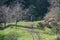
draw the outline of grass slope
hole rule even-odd
[[[23,27],[11,28],[10,27],[3,30],[0,30],[0,34],[2,34],[2,35],[7,35],[9,32],[16,32],[20,36],[17,38],[17,40],[33,40],[33,38],[32,35],[26,30],[26,28],[23,28]],[[42,40],[55,40],[57,38],[57,35],[54,34],[51,30],[51,29],[45,28],[45,30],[39,30],[39,29],[35,29],[40,32],[39,33]],[[32,24],[32,22],[18,22],[18,25],[27,26]],[[38,22],[41,22],[41,21],[33,22],[34,25],[35,25],[34,27],[36,27],[36,26]],[[15,23],[9,23],[9,24],[15,24]],[[43,21],[42,21],[43,22]],[[7,24],[8,25],[8,24]],[[0,35],[1,36],[1,35]],[[0,38],[1,38],[1,37]]]

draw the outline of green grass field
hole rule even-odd
[[[0,30],[0,40],[1,40],[1,38],[8,40],[8,39],[6,39],[6,37],[4,37],[5,38],[1,37],[1,35],[4,35],[5,36],[5,35],[8,35],[8,33],[14,32],[17,33],[18,37],[17,37],[17,40],[33,40],[33,38],[32,35],[27,30],[26,28],[23,27],[17,27],[16,29],[14,26],[13,28],[9,27],[3,30]],[[39,36],[41,37],[42,40],[55,40],[57,38],[57,35],[54,34],[51,29],[48,28],[45,28],[45,30],[36,29],[37,31],[39,31]],[[34,24],[34,27],[37,27],[38,22],[40,22],[40,21],[36,21],[36,22],[18,22],[18,25],[22,25],[22,26],[28,26],[28,25],[31,25],[33,23]],[[15,23],[9,23],[7,24],[8,25],[8,24],[15,24]],[[11,40],[13,40],[12,38]],[[8,36],[9,39],[9,36]],[[34,34],[34,35],[36,35]],[[43,21],[42,21],[43,22]],[[9,40],[10,40],[10,39]]]

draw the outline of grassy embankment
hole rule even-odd
[[[17,40],[32,40],[33,39],[32,35],[26,30],[26,28],[23,27],[11,28],[9,27],[3,30],[0,30],[0,36],[2,36],[2,37],[0,37],[0,40],[3,38],[9,40],[6,38],[7,36],[6,36],[8,33],[10,33],[10,32],[16,32],[18,36]],[[55,40],[57,38],[57,35],[56,35],[51,31],[51,29],[48,28],[45,28],[45,30],[35,29],[40,32],[39,33],[42,40]],[[21,25],[21,26],[28,26],[32,24],[32,22],[18,22],[18,25]],[[36,26],[38,24],[38,22],[40,22],[40,21],[33,22],[35,28],[38,27]],[[15,23],[8,23],[7,25],[9,24],[15,24]],[[1,35],[4,35],[4,36]],[[5,37],[4,37],[5,36]],[[9,37],[8,38],[9,38]]]

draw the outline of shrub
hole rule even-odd
[[[56,40],[60,40],[60,36],[57,36]]]
[[[45,27],[45,23],[44,25],[41,21],[40,23],[38,23],[37,27],[40,29],[44,29]]]
[[[50,24],[46,24],[44,25],[48,28],[52,28]]]
[[[57,34],[60,34],[60,27],[58,23],[51,23],[52,29],[53,32]]]

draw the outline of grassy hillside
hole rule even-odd
[[[16,28],[13,26],[11,26],[3,30],[0,30],[0,40],[16,40],[13,38],[16,38],[18,40],[33,40],[32,34],[28,31],[27,28],[21,27],[21,26],[28,26],[32,24],[33,23],[35,28],[36,27],[37,27],[38,22],[39,22],[41,21],[37,21],[35,22],[18,22],[18,25],[22,25],[19,27],[16,27]],[[47,28],[44,29],[46,30],[34,29],[39,32],[39,35],[42,40],[56,40],[57,36],[57,35],[53,33],[51,29]],[[8,23],[11,24],[16,24],[14,23]],[[33,34],[33,35],[37,35],[35,34]],[[41,22],[43,22],[42,20]],[[37,40],[36,38],[35,40]],[[8,25],[8,24],[7,23],[7,25]],[[11,28],[12,27],[14,28]]]

